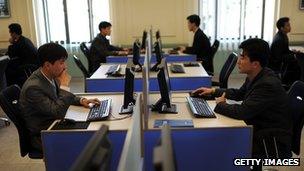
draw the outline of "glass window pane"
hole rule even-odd
[[[98,26],[101,21],[110,21],[110,13],[109,4],[109,0],[93,0],[92,3],[93,20],[93,24],[94,36],[98,34],[99,32]]]
[[[245,7],[244,30],[244,34],[247,38],[252,37],[261,37],[262,18],[262,11],[263,1],[261,0],[245,0]]]
[[[211,42],[213,42],[215,38],[215,25],[216,27],[215,21],[216,17],[215,10],[216,1],[214,0],[201,0],[200,3],[200,15],[199,13],[201,20],[201,28],[206,34],[208,36],[211,38]]]
[[[81,42],[86,41],[86,42],[90,40],[89,18],[88,8],[88,4],[87,0],[67,0],[68,21],[69,26],[69,30],[70,42]]]
[[[66,35],[64,17],[63,4],[63,0],[47,0],[48,10],[49,21],[50,33],[50,41],[66,41]]]
[[[240,24],[241,4],[241,0],[218,0],[218,19],[217,23],[218,33],[217,38],[220,39],[238,39],[240,35]]]

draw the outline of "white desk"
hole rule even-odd
[[[211,87],[212,77],[208,75],[204,68],[199,63],[199,67],[184,67],[185,73],[172,73],[169,67],[172,63],[168,63],[168,68],[169,76],[170,80],[171,90],[176,91],[189,90],[193,90],[199,87],[203,86],[207,87]],[[89,78],[86,78],[86,92],[124,92],[124,76],[120,77],[115,77],[107,76],[106,73],[110,66],[115,64],[101,64],[100,68]],[[151,91],[157,91],[159,90],[157,78],[157,72],[150,72],[150,78],[149,80],[150,84],[149,86]],[[134,88],[135,91],[142,91],[142,73],[140,72],[135,73]],[[120,72],[125,75],[125,70],[126,66],[125,64],[120,64],[121,68]],[[183,63],[174,63],[175,64],[179,64],[183,65]]]
[[[225,115],[215,114],[217,118],[198,118],[194,117],[186,99],[189,95],[188,93],[172,93],[172,103],[177,105],[177,109],[178,113],[176,114],[159,114],[158,112],[150,111],[148,123],[148,129],[155,129],[153,128],[154,124],[154,121],[158,119],[170,119],[193,120],[194,127],[197,128],[219,127],[235,127],[246,126],[245,122],[242,120],[238,120],[224,116]],[[160,94],[150,94],[150,103],[153,104],[160,98]],[[215,101],[207,101],[211,108],[213,110],[216,105]]]

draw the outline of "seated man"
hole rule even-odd
[[[292,122],[290,117],[288,97],[279,80],[272,70],[266,67],[268,58],[270,53],[268,43],[260,39],[249,39],[241,43],[240,47],[243,51],[240,55],[237,63],[240,73],[245,73],[247,77],[245,82],[240,89],[225,89],[205,88],[203,87],[196,90],[192,93],[198,93],[201,95],[212,95],[220,98],[216,98],[216,106],[214,110],[217,113],[233,118],[245,121],[247,125],[253,125],[253,158],[261,158],[266,157],[263,145],[263,141],[260,137],[262,136],[262,132],[271,129],[278,133],[277,141],[279,156],[282,158],[291,157],[291,136]],[[226,103],[226,98],[243,102],[240,104],[230,104]],[[267,149],[274,149],[270,147]]]
[[[66,66],[65,61],[68,56],[67,51],[60,45],[53,43],[49,43],[41,46],[38,50],[38,56],[41,62],[41,67],[37,70],[27,79],[22,88],[20,96],[20,107],[25,120],[26,126],[29,129],[31,138],[31,144],[33,148],[42,151],[40,135],[41,130],[45,130],[57,119],[64,119],[66,112],[70,105],[81,105],[88,108],[89,103],[93,103],[97,104],[99,103],[98,99],[89,99],[77,97],[73,94],[60,88],[63,86],[67,87],[69,84],[70,78],[66,71]]]
[[[7,54],[11,59],[6,70],[7,85],[17,84],[21,87],[25,81],[26,77],[24,72],[22,68],[22,66],[29,64],[35,65],[32,69],[34,70],[38,68],[38,65],[39,61],[37,57],[37,50],[36,48],[30,40],[22,35],[22,30],[21,26],[17,23],[13,23],[8,26],[10,35],[10,37],[9,41],[11,45],[9,45]]]
[[[206,71],[213,72],[212,69],[212,62],[210,58],[211,48],[210,42],[208,38],[204,33],[199,27],[200,23],[200,17],[197,15],[191,15],[187,17],[188,23],[188,28],[190,32],[191,30],[194,34],[193,44],[192,47],[180,47],[180,51],[187,54],[194,54],[197,56],[197,60],[199,61],[203,61],[203,67],[204,67]]]
[[[111,35],[111,29],[112,25],[108,22],[104,21],[100,23],[99,26],[100,33],[96,36],[92,42],[90,49],[90,54],[92,65],[94,65],[89,68],[92,68],[93,72],[97,70],[99,67],[101,62],[102,63],[106,63],[106,58],[107,56],[124,55],[128,55],[128,49],[116,47],[117,46],[110,45],[109,40],[105,37]]]
[[[290,22],[288,17],[283,17],[278,20],[276,24],[278,31],[274,37],[271,46],[271,56],[269,60],[269,67],[273,70],[278,74],[282,74],[282,82],[288,85],[290,85],[295,81],[299,79],[300,75],[300,69],[296,59],[297,55],[297,51],[291,51],[289,48],[289,40],[287,35],[291,30]]]

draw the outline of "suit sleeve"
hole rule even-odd
[[[109,51],[106,47],[104,43],[98,40],[94,42],[93,41],[92,45],[100,55],[101,56],[106,56],[104,57],[109,56],[116,55],[119,53],[115,51]]]
[[[124,49],[116,46],[110,45],[110,50],[113,51],[122,51]]]
[[[71,93],[68,92],[63,90],[60,90],[59,94],[59,98],[56,100],[51,99],[47,96],[45,94],[40,87],[36,86],[32,86],[27,89],[25,93],[27,101],[33,105],[41,114],[48,115],[59,119],[64,117],[66,113],[66,112],[70,105],[78,105],[80,99]]]
[[[214,93],[214,96],[217,97],[221,96],[225,91],[226,95],[225,97],[228,99],[237,101],[241,101],[243,100],[246,93],[246,89],[247,81],[239,88],[241,89],[232,89],[234,88],[226,89],[216,89]]]
[[[193,46],[191,47],[186,47],[186,48],[183,52],[187,54],[198,54],[200,50],[200,49],[204,48],[204,49],[206,48],[202,46],[204,46],[204,41],[202,37],[198,37],[198,36],[194,38]]]
[[[233,118],[243,120],[249,119],[254,117],[266,108],[267,108],[267,104],[271,101],[272,93],[272,86],[270,85],[265,84],[263,85],[258,85],[255,89],[242,103],[243,104],[228,104],[224,102],[218,103],[215,108],[214,111],[217,113]]]

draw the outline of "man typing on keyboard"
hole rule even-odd
[[[253,125],[253,148],[252,150],[254,158],[266,158],[261,133],[266,133],[265,136],[271,137],[267,134],[267,130],[274,130],[268,134],[276,133],[276,141],[279,153],[279,158],[288,158],[291,154],[291,129],[292,127],[290,115],[288,108],[288,98],[286,93],[282,86],[280,81],[276,76],[273,71],[266,67],[270,52],[268,43],[260,39],[249,39],[241,43],[240,48],[243,50],[238,59],[237,65],[238,65],[239,72],[247,75],[245,83],[238,89],[225,89],[205,88],[203,87],[196,90],[192,93],[200,95],[213,95],[216,99],[216,106],[214,110],[217,113],[233,118],[243,120],[249,125]],[[240,104],[226,104],[226,98],[243,102]],[[266,148],[274,149],[272,146]]]
[[[89,99],[78,97],[71,93],[65,90],[69,86],[70,76],[67,74],[65,61],[68,56],[67,51],[60,45],[53,43],[49,43],[41,46],[38,50],[38,57],[40,61],[40,68],[38,69],[27,79],[22,88],[19,101],[22,113],[26,126],[30,132],[31,146],[37,150],[42,152],[42,148],[40,136],[40,131],[45,130],[57,119],[64,119],[66,112],[70,105],[81,105],[88,108],[90,103],[99,104],[99,99]]]

